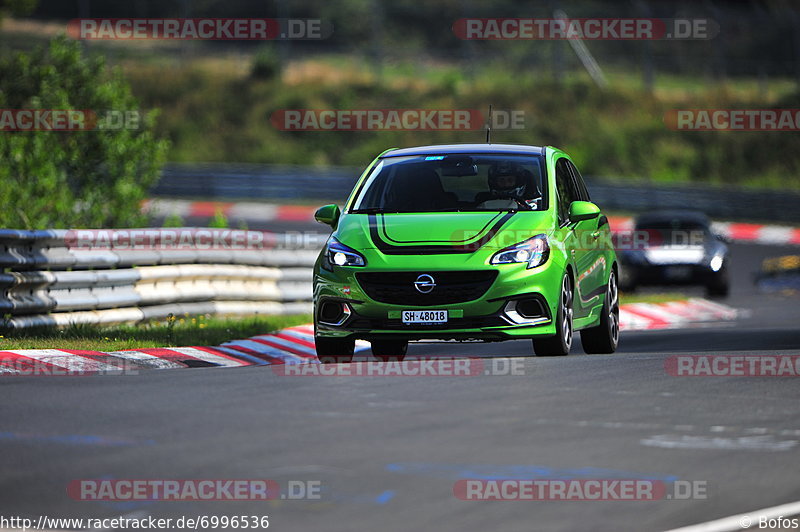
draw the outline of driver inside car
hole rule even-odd
[[[492,165],[488,171],[488,181],[489,191],[479,192],[475,198],[476,206],[480,208],[489,208],[512,209],[519,208],[522,203],[535,208],[535,203],[531,201],[525,201],[525,194],[527,185],[531,180],[533,174],[516,163],[504,161]]]

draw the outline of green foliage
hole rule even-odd
[[[251,71],[251,78],[255,80],[269,80],[273,79],[280,74],[281,70],[280,59],[275,53],[272,47],[263,47],[255,54]]]
[[[156,113],[141,114],[138,124],[129,122],[130,127],[84,131],[3,132],[0,136],[0,201],[5,208],[0,213],[0,226],[20,228],[125,227],[144,224],[145,220],[140,208],[148,190],[157,180],[169,146],[165,141],[156,139],[152,131]],[[104,118],[108,111],[137,111],[139,107],[120,71],[109,72],[101,58],[85,58],[79,44],[60,37],[53,40],[48,47],[29,53],[17,53],[0,61],[0,109],[44,109],[89,110],[97,113],[101,123],[108,125]]]
[[[166,217],[163,222],[161,226],[168,228],[177,228],[182,227],[185,225],[182,217],[176,213],[172,213]]]
[[[485,114],[489,103],[497,110],[524,111],[525,130],[494,131],[494,142],[554,145],[571,152],[584,175],[612,178],[643,179],[661,182],[693,182],[756,187],[760,186],[800,188],[800,136],[790,132],[691,132],[670,130],[664,123],[664,113],[677,108],[798,108],[800,97],[790,85],[783,97],[775,96],[767,104],[756,90],[718,91],[687,79],[674,91],[651,95],[639,88],[628,74],[608,73],[613,87],[606,91],[598,89],[585,77],[569,77],[562,86],[535,73],[519,73],[511,83],[500,67],[487,67],[472,79],[456,69],[409,70],[406,64],[386,67],[383,78],[369,75],[348,56],[306,62],[305,79],[288,77],[284,80],[256,81],[194,68],[171,72],[138,68],[131,76],[134,89],[146,104],[165,108],[159,127],[173,139],[175,147],[170,156],[171,160],[362,166],[386,148],[438,143],[483,142],[483,131],[319,131],[285,132],[275,129],[269,118],[277,109],[476,109]],[[696,90],[684,91],[694,82]]]
[[[15,16],[26,16],[31,14],[38,4],[38,0],[0,0],[0,23],[4,17],[9,14]]]
[[[229,227],[229,222],[221,208],[216,208],[214,217],[210,220],[209,225],[210,228],[225,229]]]

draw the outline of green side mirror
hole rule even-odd
[[[330,204],[319,208],[314,215],[316,221],[330,226],[335,227],[340,216],[340,210],[337,204]]]
[[[569,213],[569,218],[570,222],[577,222],[585,220],[589,220],[598,217],[600,213],[600,210],[598,206],[591,202],[583,201],[575,201],[570,204]]]

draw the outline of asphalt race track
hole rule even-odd
[[[510,358],[521,365],[523,375],[482,375],[466,377],[337,377],[293,378],[276,375],[271,367],[151,371],[132,376],[59,377],[12,377],[1,379],[2,401],[0,498],[4,515],[67,517],[242,515],[269,515],[270,529],[281,531],[419,530],[454,531],[608,530],[664,530],[800,500],[800,382],[792,377],[674,377],[665,372],[665,359],[672,355],[800,355],[800,298],[795,295],[761,295],[754,288],[751,277],[764,257],[798,252],[797,248],[733,245],[733,293],[724,303],[750,312],[736,322],[696,329],[624,333],[617,355],[583,355],[578,341],[567,358],[532,358],[528,341],[493,344],[416,344],[410,354]],[[85,479],[264,479],[321,481],[321,499],[244,502],[139,501],[117,502],[75,501],[66,494],[69,481]],[[595,478],[680,480],[705,483],[706,499],[639,501],[462,501],[453,495],[454,482],[467,478]]]

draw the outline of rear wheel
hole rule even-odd
[[[331,338],[315,336],[315,341],[317,356],[321,363],[344,363],[351,362],[354,354],[355,340],[351,339]]]
[[[532,339],[534,353],[538,356],[564,356],[568,354],[572,345],[573,331],[573,296],[572,283],[568,274],[565,274],[562,283],[561,294],[555,320],[557,330],[556,334],[550,337]]]
[[[584,352],[588,354],[607,354],[614,353],[617,349],[619,337],[619,301],[616,274],[613,270],[609,279],[599,324],[594,327],[580,331],[582,345]]]
[[[408,341],[406,340],[375,340],[371,342],[372,352],[376,359],[383,361],[402,361],[407,353]]]

